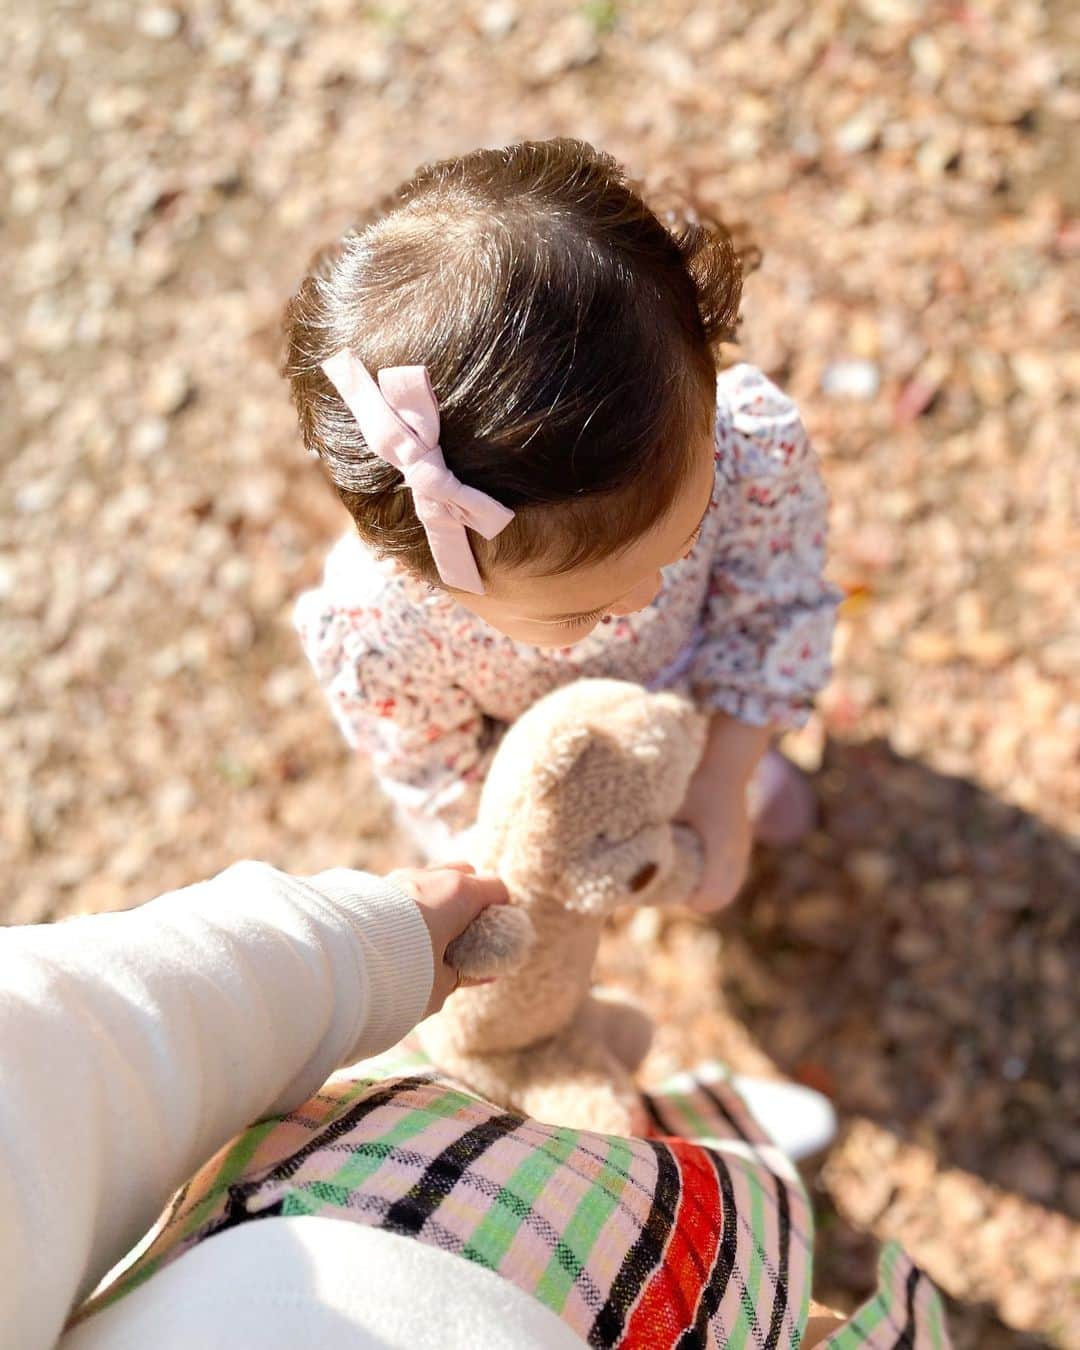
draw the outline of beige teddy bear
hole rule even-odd
[[[693,830],[671,824],[703,749],[705,723],[687,701],[671,693],[648,693],[637,685],[611,680],[581,680],[550,695],[530,709],[505,735],[482,793],[473,860],[480,869],[497,872],[509,888],[512,907],[486,910],[447,954],[464,976],[502,975],[494,984],[461,989],[418,1032],[424,1049],[438,1066],[492,1101],[550,1123],[616,1134],[641,1132],[640,1106],[631,1075],[647,1049],[652,1030],[644,1013],[615,999],[590,996],[590,977],[604,919],[616,906],[682,903],[693,890],[701,871],[701,846]]]

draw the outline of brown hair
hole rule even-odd
[[[530,564],[552,575],[618,552],[653,526],[673,504],[713,413],[715,369],[712,347],[732,336],[741,296],[742,260],[722,223],[654,215],[611,157],[578,140],[560,139],[480,151],[422,168],[360,226],[321,253],[288,306],[286,366],[306,448],[317,455],[365,541],[430,582],[438,578],[400,473],[369,452],[356,423],[320,368],[323,360],[347,346],[370,368],[426,364],[440,406],[443,456],[458,478],[516,511],[515,521],[491,543],[469,533],[480,570]]]

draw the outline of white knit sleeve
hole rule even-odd
[[[336,872],[304,883],[258,863],[242,863],[211,881],[165,896],[134,911],[0,931],[0,1348],[35,1350],[54,1345],[68,1312],[147,1229],[172,1191],[235,1134],[254,1120],[299,1105],[341,1064],[389,1047],[422,1017],[432,986],[433,962],[426,926],[412,898],[386,882],[357,873]]]

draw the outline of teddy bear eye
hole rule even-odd
[[[658,865],[653,862],[648,862],[639,869],[630,880],[629,885],[631,891],[635,893],[642,891],[654,880],[658,872]]]

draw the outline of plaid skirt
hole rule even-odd
[[[611,1137],[551,1126],[500,1109],[437,1074],[421,1056],[399,1051],[336,1076],[297,1111],[250,1128],[211,1160],[177,1196],[135,1261],[75,1313],[75,1322],[112,1303],[197,1244],[237,1225],[270,1216],[327,1215],[409,1236],[494,1270],[555,1312],[591,1347],[795,1349],[801,1342],[809,1311],[813,1218],[802,1184],[790,1161],[766,1139],[717,1065],[679,1076],[644,1098],[656,1134],[644,1139]],[[832,1350],[948,1350],[941,1300],[928,1279],[893,1245],[881,1254],[879,1291],[825,1343]]]

